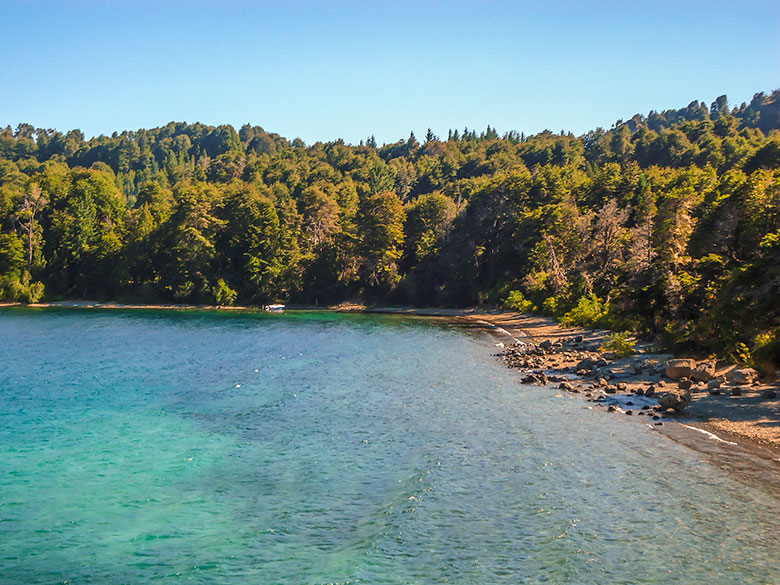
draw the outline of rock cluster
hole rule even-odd
[[[674,359],[663,360],[663,356],[641,355],[620,359],[610,352],[599,352],[595,343],[584,340],[582,335],[553,340],[547,339],[540,342],[522,340],[506,348],[497,355],[508,367],[522,369],[524,373],[522,379],[523,384],[549,386],[555,383],[557,389],[572,393],[583,393],[587,400],[604,404],[608,410],[633,414],[632,409],[624,408],[633,405],[637,397],[642,405],[636,414],[644,416],[644,410],[653,407],[658,415],[680,413],[690,405],[693,393],[704,392],[714,395],[723,393],[736,397],[742,395],[742,387],[757,383],[758,373],[750,368],[732,369],[725,375],[717,375],[717,365],[714,360]],[[761,393],[761,399],[772,400],[778,396],[775,391]]]
[[[510,346],[497,355],[508,367],[528,370],[555,367],[559,362],[585,358],[590,355],[599,355],[585,344],[581,335],[554,341],[547,339],[538,343],[520,341]]]

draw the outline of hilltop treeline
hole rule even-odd
[[[339,141],[309,145],[248,125],[239,128],[180,123],[86,140],[79,130],[63,133],[22,124],[0,132],[0,295],[7,300],[86,298],[152,302],[258,304],[273,301],[327,304],[358,297],[370,302],[449,306],[505,302],[522,309],[535,307],[569,322],[651,332],[690,346],[764,357],[776,350],[780,320],[780,90],[732,109],[723,95],[709,106],[696,101],[682,109],[648,113],[581,136],[547,131],[531,136],[464,129],[379,146],[372,137],[355,146]]]

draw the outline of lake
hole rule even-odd
[[[780,497],[773,489],[731,474],[637,420],[591,409],[582,399],[520,384],[519,377],[492,358],[494,340],[486,334],[437,320],[401,316],[299,312],[277,315],[199,311],[104,311],[8,308],[0,311],[0,584],[102,583],[338,584],[661,583],[780,583],[776,545],[780,527]]]

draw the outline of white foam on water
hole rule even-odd
[[[523,344],[518,339],[513,336],[510,332],[505,329],[487,321],[483,320],[477,320],[478,323],[483,324],[497,331],[497,332],[502,333],[510,337],[514,342]]]
[[[699,432],[708,436],[713,439],[726,444],[737,446],[737,443],[725,440],[710,432],[706,430],[691,426],[687,425],[681,423],[681,426]]]

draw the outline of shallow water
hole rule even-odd
[[[524,387],[490,356],[490,342],[482,335],[430,320],[393,316],[304,313],[277,315],[204,312],[100,311],[7,309],[0,312],[0,583],[462,583],[780,583],[776,549],[780,500],[773,489],[735,477],[634,419],[606,415],[550,390]]]

